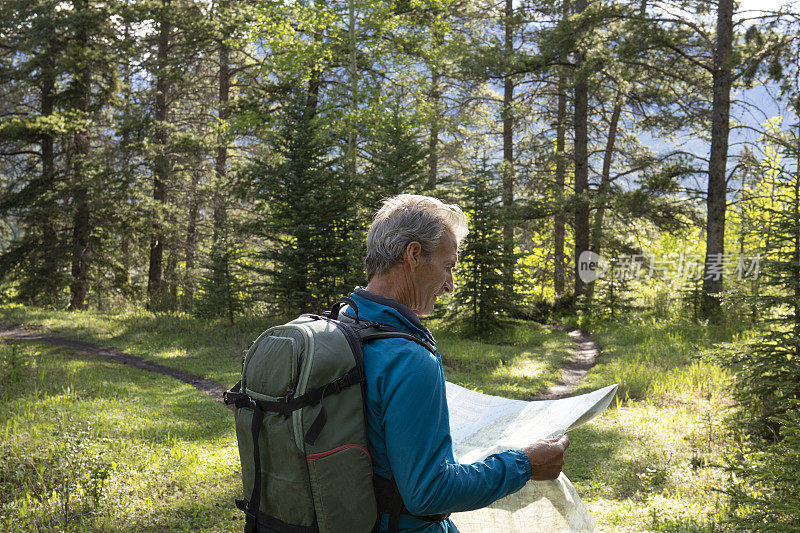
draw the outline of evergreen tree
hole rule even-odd
[[[10,275],[18,281],[18,298],[28,303],[64,306],[66,286],[70,289],[69,306],[75,310],[85,307],[96,256],[103,256],[103,244],[98,238],[110,225],[101,212],[120,199],[108,194],[115,189],[110,180],[110,128],[106,117],[117,87],[115,66],[118,47],[116,22],[110,16],[118,6],[114,3],[99,4],[78,0],[66,4],[42,0],[34,2],[9,2],[2,5],[3,25],[4,49],[14,51],[9,60],[2,63],[0,76],[8,83],[16,98],[4,104],[0,136],[4,155],[16,158],[17,168],[23,168],[14,187],[0,200],[0,211],[12,214],[24,229],[4,252],[0,262],[0,275]]]
[[[269,142],[273,152],[254,161],[246,175],[255,198],[258,217],[250,226],[250,231],[264,240],[266,249],[258,255],[261,262],[260,273],[265,275],[265,300],[276,305],[279,311],[288,315],[325,308],[353,287],[353,255],[364,257],[353,241],[356,208],[348,173],[341,165],[342,158],[337,155],[335,140],[326,134],[320,114],[309,112],[309,92],[296,88],[287,97],[281,113],[280,122]]]
[[[428,152],[422,138],[422,133],[411,116],[401,108],[402,102],[397,100],[386,111],[386,115],[376,128],[370,139],[366,144],[367,164],[365,171],[369,187],[364,191],[370,196],[362,202],[371,208],[379,207],[381,199],[403,193],[425,193],[428,182],[427,166]]]
[[[466,319],[468,326],[466,330],[473,334],[481,334],[499,327],[501,314],[508,310],[510,302],[503,288],[505,261],[503,228],[499,218],[502,211],[500,191],[484,157],[474,157],[466,172],[463,206],[470,222],[470,231],[466,238],[459,262],[459,273],[455,294],[459,319]]]
[[[785,140],[784,149],[789,162],[775,177],[774,202],[763,207],[772,221],[772,230],[765,258],[760,263],[761,291],[756,298],[765,311],[766,331],[751,342],[745,351],[736,353],[725,362],[735,374],[732,392],[737,404],[737,412],[733,426],[744,436],[740,453],[729,465],[739,482],[733,483],[730,491],[736,511],[731,520],[743,530],[775,531],[800,531],[800,482],[797,477],[798,408],[800,404],[800,344],[800,143],[800,134],[795,134]]]
[[[208,256],[205,273],[200,279],[200,293],[197,304],[197,313],[202,316],[225,317],[233,324],[235,316],[241,314],[248,300],[245,290],[245,282],[242,264],[243,253],[241,247],[235,243],[228,232],[219,234],[217,239],[213,241]]]

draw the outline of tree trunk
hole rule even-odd
[[[605,148],[601,178],[601,181],[598,189],[597,206],[591,236],[591,251],[599,255],[601,251],[603,235],[603,227],[604,215],[610,183],[610,174],[619,120],[621,114],[622,100],[622,95],[617,93],[613,110],[609,125],[609,131]],[[593,296],[596,282],[593,282],[587,286],[586,291],[587,298],[591,300]]]
[[[430,133],[428,147],[429,145],[429,162],[427,188],[433,190],[436,186],[438,179],[438,145],[439,141],[441,93],[440,84],[441,73],[434,68],[431,74],[431,86],[430,93],[432,112]]]
[[[131,187],[134,174],[132,167],[131,129],[129,125],[133,119],[132,108],[132,62],[131,58],[125,58],[122,65],[123,95],[122,121],[125,126],[122,133],[121,144],[121,159],[120,164],[121,170],[128,178],[125,182],[126,189]],[[122,266],[125,273],[124,283],[127,291],[131,290],[131,273],[133,265],[132,249],[136,248],[135,241],[138,236],[131,232],[124,232],[121,238]],[[123,39],[126,43],[130,38],[130,26],[126,21],[123,32]]]
[[[574,167],[576,200],[575,205],[575,222],[574,226],[575,236],[575,279],[574,283],[576,295],[583,295],[585,291],[585,286],[579,275],[579,260],[582,253],[589,249],[589,211],[588,190],[588,82],[586,74],[580,71],[583,66],[583,56],[582,52],[577,52],[574,112]],[[576,0],[576,12],[581,13],[587,8],[587,0]]]
[[[503,290],[507,299],[511,300],[514,288],[514,271],[515,267],[514,252],[514,221],[511,215],[514,199],[514,168],[513,139],[514,115],[513,110],[514,84],[511,74],[507,73],[504,78],[504,94],[502,114],[503,128],[503,149],[502,202],[504,214],[503,219],[503,251],[504,255]],[[512,0],[506,0],[505,9],[505,42],[506,68],[510,70],[510,61],[513,55],[513,5]]]
[[[321,76],[322,72],[319,68],[315,68],[311,73],[308,84],[308,88],[307,92],[308,96],[306,103],[306,115],[309,120],[313,119],[316,115],[320,89],[321,85]]]
[[[712,130],[708,182],[707,211],[707,244],[703,284],[703,312],[706,317],[713,315],[720,309],[720,300],[717,294],[722,291],[723,281],[721,265],[724,257],[724,245],[726,201],[726,172],[729,132],[730,94],[732,83],[732,71],[730,63],[732,54],[734,0],[719,0],[717,16],[717,23],[713,78]],[[714,266],[718,267],[715,274]]]
[[[229,47],[225,41],[226,35],[219,41],[219,91],[218,100],[219,118],[222,123],[223,132],[219,134],[215,164],[216,186],[213,201],[213,220],[214,242],[218,241],[227,219],[225,196],[225,191],[227,179],[227,167],[228,145],[226,120],[230,117],[228,108],[230,84]],[[227,1],[221,7],[227,7]]]
[[[793,322],[793,330],[795,339],[800,338],[800,233],[794,231],[792,237],[793,249],[792,254],[791,281],[794,291],[792,320]],[[800,167],[797,167],[793,182],[794,189],[792,201],[792,225],[796,228],[800,220]],[[795,343],[793,351],[796,358],[800,354],[800,346]],[[800,163],[800,150],[797,156],[797,163]]]
[[[57,278],[58,268],[58,238],[55,226],[50,216],[43,216],[41,220],[42,228],[42,241],[43,261],[40,279],[45,282],[45,286],[41,288],[45,303],[51,305],[55,303],[58,290]],[[42,67],[41,104],[41,115],[45,117],[53,114],[55,101],[55,83],[56,79],[52,57],[56,46],[51,42],[46,52],[46,60]],[[42,134],[40,142],[42,171],[41,175],[42,185],[42,191],[52,190],[55,180],[55,164],[54,141],[52,133],[48,132]]]
[[[565,290],[565,265],[566,261],[564,248],[565,226],[565,221],[563,213],[563,204],[566,169],[565,138],[566,134],[566,107],[567,101],[565,73],[560,72],[558,79],[558,99],[556,131],[556,150],[555,189],[554,194],[556,209],[554,220],[554,291],[556,296],[563,294]]]
[[[350,101],[350,112],[348,118],[348,142],[347,155],[349,166],[349,174],[353,184],[357,173],[356,132],[355,116],[358,106],[358,76],[357,53],[357,38],[355,28],[356,18],[354,0],[348,2],[349,9],[348,18],[349,54],[348,61],[348,78],[350,89],[349,99]]]
[[[88,203],[86,167],[90,149],[90,143],[87,130],[81,129],[75,133],[73,139],[75,149],[72,178],[74,195],[73,196],[74,205],[72,247],[72,276],[70,310],[85,310],[88,290],[89,248],[89,240],[91,220]],[[89,34],[85,21],[78,30],[78,48],[83,54],[74,82],[76,101],[75,109],[84,117],[88,116],[91,75],[90,64],[88,60]],[[85,0],[75,0],[73,5],[76,12],[85,13],[89,8]]]
[[[800,338],[800,232],[795,231],[793,237],[794,248],[793,252],[792,275],[792,281],[794,293],[793,303],[794,309],[794,335],[795,339]],[[794,181],[794,195],[793,224],[796,229],[800,222],[800,143],[800,124],[798,124],[798,130],[794,146],[796,162]],[[794,354],[795,358],[800,357],[800,345],[794,343]],[[796,104],[794,107],[795,114],[799,110]]]
[[[167,289],[164,293],[167,297],[162,308],[172,311],[177,309],[177,298],[178,288],[177,269],[178,249],[174,242],[169,249],[168,257],[164,271],[164,276],[165,284]]]
[[[167,95],[170,88],[170,83],[168,79],[167,64],[171,26],[165,13],[171,0],[163,0],[157,54],[155,110],[155,117],[156,125],[155,136],[156,154],[154,158],[154,175],[153,198],[159,212],[155,216],[150,246],[148,281],[148,293],[149,299],[148,308],[158,308],[161,304],[163,288],[163,273],[164,235],[161,207],[166,203],[167,189],[167,183],[169,176],[169,161],[166,155],[167,151],[168,135],[166,124],[168,110]]]
[[[71,273],[73,278],[70,286],[71,292],[71,299],[69,309],[74,310],[85,310],[86,304],[85,300],[88,293],[89,240],[90,228],[90,215],[87,203],[86,191],[80,185],[74,196],[76,204],[73,219],[73,233],[72,240],[73,244],[72,265]]]
[[[195,261],[197,234],[197,228],[199,209],[199,201],[197,189],[199,178],[199,170],[192,173],[192,179],[190,191],[190,201],[186,236],[185,251],[185,265],[187,275],[183,307],[186,309],[191,309],[194,299]]]

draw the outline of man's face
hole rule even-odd
[[[453,270],[457,264],[458,256],[457,243],[450,231],[445,230],[436,249],[431,254],[427,261],[423,259],[422,263],[415,273],[415,305],[410,306],[417,315],[427,315],[433,312],[436,298],[446,292],[454,291]]]

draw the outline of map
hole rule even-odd
[[[615,396],[618,385],[612,385],[583,395],[557,400],[535,401],[529,402],[482,394],[447,382],[447,397],[454,450],[460,462],[467,463],[478,461],[491,454],[510,449],[520,449],[537,440],[557,436],[589,421],[604,411]],[[567,477],[563,473],[555,481],[531,481],[516,493],[497,501],[489,507],[469,512],[455,513],[450,517],[462,533],[482,532],[501,533],[565,532],[598,532],[596,524]]]

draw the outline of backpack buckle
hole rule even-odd
[[[278,411],[286,418],[292,415],[292,411],[290,408],[290,401],[294,399],[291,392],[286,395],[277,399],[278,407]]]
[[[338,394],[340,392],[349,385],[349,382],[345,383],[347,376],[341,376],[329,382],[328,391],[326,392]]]

